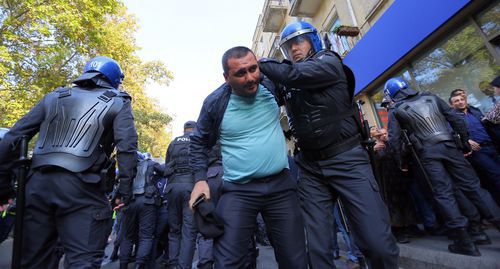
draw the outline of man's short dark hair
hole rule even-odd
[[[500,76],[498,76],[490,82],[490,85],[497,87],[500,87]]]
[[[459,95],[463,94],[459,92],[463,92],[465,95],[465,90],[461,89],[456,89],[452,91],[451,91],[450,95],[450,99],[448,100],[451,100],[451,97],[454,97],[458,95]]]
[[[243,46],[238,46],[230,49],[225,52],[222,58],[222,65],[224,73],[225,74],[227,74],[229,70],[228,61],[231,58],[237,58],[237,59],[245,57],[248,53],[250,53],[254,54],[251,49],[248,48]]]
[[[461,96],[461,94],[457,92],[460,91],[458,90],[462,91],[464,90],[457,89],[455,93],[453,93],[453,90],[451,94],[450,92],[450,97],[448,99],[449,104],[452,105],[452,98],[459,96]]]

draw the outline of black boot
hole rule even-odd
[[[128,269],[128,263],[120,263],[120,265],[119,269]]]
[[[111,256],[110,254],[110,259],[111,261],[115,261],[118,260],[118,253],[119,245],[115,245],[113,249]]]
[[[473,256],[482,256],[474,243],[468,234],[465,228],[456,228],[451,231],[452,232],[453,244],[448,245],[448,248],[450,252],[458,254]]]
[[[471,238],[476,245],[487,245],[491,244],[491,241],[487,235],[482,228],[480,223],[478,222],[471,222],[473,221],[469,222],[469,225],[467,230]]]

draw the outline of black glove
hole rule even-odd
[[[6,204],[9,198],[14,198],[15,196],[15,191],[12,185],[12,175],[9,173],[4,171],[0,171],[0,205]]]
[[[464,153],[468,153],[472,151],[472,148],[469,142],[467,141],[462,141],[462,152]]]
[[[131,199],[130,195],[126,194],[120,194],[119,196],[121,203],[125,204],[123,205],[128,205],[130,203],[130,199]]]

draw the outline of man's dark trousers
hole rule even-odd
[[[452,142],[442,142],[429,147],[425,147],[419,151],[419,155],[433,185],[434,190],[434,199],[445,220],[445,223],[448,228],[462,228],[467,226],[467,221],[460,211],[454,196],[453,189],[455,185],[476,207],[483,216],[487,219],[495,219],[500,218],[500,209],[488,192],[480,187],[480,182],[472,167]]]
[[[299,197],[303,214],[308,243],[309,266],[313,269],[330,268],[335,268],[333,254],[334,249],[332,228],[333,224],[333,207],[334,203],[339,195],[345,208],[345,212],[351,225],[353,238],[359,248],[367,259],[368,266],[373,269],[384,268],[398,268],[398,260],[399,250],[390,229],[390,224],[388,211],[380,196],[378,186],[373,175],[367,152],[360,146],[355,146],[354,148],[325,160],[317,161],[304,160],[300,155],[296,158],[299,166],[298,183]]]
[[[194,222],[194,217],[192,212],[189,208],[189,202],[191,191],[194,185],[193,183],[176,183],[176,180],[183,181],[181,178],[175,178],[168,183],[167,188],[168,212],[169,238],[169,265],[173,266],[177,266],[182,269],[191,269],[195,248],[197,231]]]
[[[131,256],[134,243],[137,242],[137,250],[135,258],[135,264],[148,264],[152,252],[157,214],[157,205],[145,203],[146,199],[143,194],[134,198],[123,213],[121,231],[122,229],[122,240],[120,244],[120,253],[119,255],[120,263],[129,263],[133,262],[133,258]]]
[[[224,181],[222,185],[222,194],[218,202],[216,213],[224,222],[224,235],[214,240],[214,269],[248,268],[248,246],[255,229],[257,215],[260,211],[273,239],[275,255],[280,268],[286,268],[303,269],[307,268],[307,264],[305,252],[305,243],[303,225],[296,192],[296,184],[291,178],[288,169],[272,176],[254,179],[247,183],[240,184]]]
[[[479,151],[475,151],[469,156],[467,158],[472,165],[476,170],[482,179],[484,179],[485,187],[490,190],[491,194],[496,201],[499,206],[500,204],[500,156],[492,143],[487,145],[481,145],[481,149]]]
[[[58,268],[59,258],[54,252],[59,237],[65,253],[65,263],[71,268],[100,268],[104,254],[104,250],[112,225],[112,214],[111,207],[104,193],[98,183],[85,183],[86,175],[82,174],[78,177],[69,171],[59,169],[52,172],[45,172],[35,171],[28,181],[26,188],[26,206],[25,210],[22,264],[22,268]]]

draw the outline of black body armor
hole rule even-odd
[[[173,170],[174,174],[190,174],[192,170],[191,169],[189,159],[189,150],[190,138],[190,134],[185,134],[185,135],[175,138],[172,145],[173,147],[170,158],[174,161],[173,166]]]
[[[117,97],[121,94],[115,89],[101,88],[87,90],[75,87],[73,88],[60,88],[47,95],[44,104],[47,113],[40,129],[40,134],[34,149],[32,167],[53,166],[61,167],[73,172],[81,172],[90,168],[99,160],[109,155],[113,139],[109,136],[112,132],[112,125],[114,119],[123,106],[123,99]]]
[[[412,100],[407,100],[396,107],[395,114],[398,119],[403,123],[402,127],[409,129],[412,135],[420,140],[421,143],[426,144],[434,144],[443,141],[453,141],[453,138],[450,132],[448,123],[446,119],[439,109],[437,102],[436,97],[432,95],[420,95]]]

